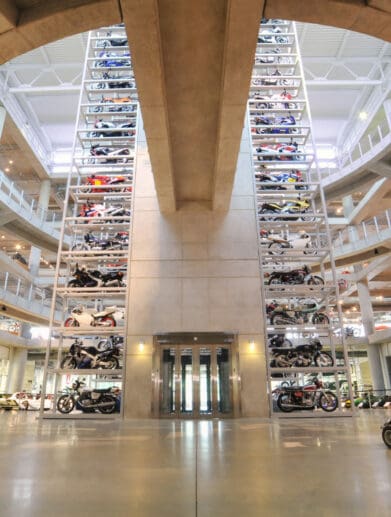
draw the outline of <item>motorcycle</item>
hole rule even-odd
[[[273,126],[271,127],[254,127],[250,130],[254,133],[259,134],[291,134],[297,132],[297,128],[293,128],[289,126],[295,126],[296,122],[295,118],[291,115],[284,117],[277,117],[274,119],[264,116],[255,116],[253,123],[257,126]],[[289,127],[278,127],[276,126],[288,126]]]
[[[293,142],[289,144],[277,143],[278,144],[261,145],[256,148],[257,158],[258,161],[301,161],[305,160],[305,156],[298,148],[297,142]]]
[[[135,82],[129,77],[110,74],[109,72],[105,72],[102,76],[103,81],[101,82],[91,84],[91,89],[116,89],[135,88]]]
[[[119,354],[115,347],[107,348],[104,350],[100,350],[96,347],[92,346],[84,346],[83,342],[79,339],[76,339],[72,344],[67,355],[63,359],[60,365],[62,369],[111,369],[119,369],[119,362],[117,357]]]
[[[324,389],[323,384],[319,379],[315,379],[313,384],[302,386],[298,386],[280,387],[280,393],[277,400],[277,407],[283,412],[291,412],[295,410],[312,410],[318,407],[327,412],[334,412],[338,407],[338,400],[336,396],[333,392]]]
[[[308,344],[299,345],[295,347],[281,348],[283,347],[272,348],[271,351],[272,358],[271,367],[281,368],[298,367],[308,367],[314,364],[316,367],[332,367],[334,363],[332,356],[328,353],[322,351],[322,343],[317,339],[311,339]]]
[[[102,51],[99,54],[100,61],[95,61],[95,67],[100,68],[112,68],[127,67],[131,66],[130,53],[125,51],[123,54],[119,55],[115,52]]]
[[[130,211],[125,209],[120,205],[111,205],[107,207],[103,204],[96,204],[88,201],[82,205],[78,216],[87,219],[91,219],[91,223],[100,223],[103,217],[107,223],[108,222],[120,223],[127,222],[122,219],[115,219],[115,217],[126,217],[130,216]],[[83,220],[84,224],[90,223],[88,220]]]
[[[100,104],[107,104],[107,106],[95,106],[92,108],[92,112],[101,112],[105,111],[110,113],[113,112],[131,112],[135,111],[136,107],[133,99],[129,96],[117,98],[108,97],[104,97],[100,100]]]
[[[285,36],[281,35],[282,31],[278,26],[273,25],[271,29],[265,29],[259,37],[258,36],[257,43],[260,44],[283,44],[288,43],[289,39]]]
[[[273,202],[263,203],[258,211],[259,219],[261,221],[293,221],[297,220],[310,221],[314,220],[316,216],[305,216],[311,208],[310,201],[298,199],[299,200],[290,200],[283,203]],[[280,217],[275,217],[275,214],[280,214]],[[297,217],[292,217],[293,215],[297,215]]]
[[[384,442],[385,445],[389,448],[391,448],[391,419],[390,419],[383,425],[382,430],[382,438]]]
[[[270,275],[268,279],[268,285],[279,285],[283,284],[292,285],[304,284],[309,285],[324,285],[324,279],[316,275],[312,275],[310,269],[306,264],[300,269],[296,269],[289,271],[273,271]]]
[[[104,121],[100,119],[95,122],[94,127],[97,131],[93,131],[87,134],[89,138],[101,138],[124,137],[129,137],[134,136],[135,132],[134,130],[130,131],[123,131],[127,129],[131,129],[135,127],[136,123],[135,121],[127,122],[122,124],[118,124],[111,122]]]
[[[77,264],[75,270],[73,273],[73,279],[68,282],[68,288],[89,288],[102,287],[100,288],[109,287],[121,287],[125,286],[123,279],[124,275],[122,271],[115,271],[104,273],[102,273],[98,270],[87,270],[84,268],[79,268]]]
[[[111,388],[101,389],[84,389],[85,383],[81,381],[77,380],[72,383],[72,389],[67,391],[68,393],[60,396],[57,402],[57,408],[60,413],[67,414],[71,412],[74,408],[82,410],[84,412],[95,412],[96,409],[103,414],[110,414],[114,412],[116,408],[116,397],[111,392]]]
[[[302,250],[304,254],[317,254],[317,251],[310,235],[304,232],[298,235],[300,236],[289,239],[286,239],[262,229],[260,232],[261,236],[261,243],[267,244],[269,242],[268,246],[269,250],[269,254],[274,255],[283,255],[287,249]]]
[[[281,347],[284,348],[293,347],[293,345],[291,341],[287,338],[286,338],[284,334],[268,334],[268,346],[271,348],[277,348]]]
[[[308,185],[302,185],[303,180],[302,173],[298,170],[292,170],[288,172],[282,172],[276,175],[263,173],[260,172],[255,174],[256,180],[261,183],[270,183],[270,185],[261,185],[258,187],[262,190],[285,190],[288,188],[280,183],[285,183],[289,184],[289,186],[293,185],[296,190],[308,190]]]
[[[131,151],[127,148],[119,148],[102,147],[98,145],[93,145],[90,150],[90,154],[93,158],[88,161],[92,164],[112,164],[127,163],[132,160],[129,157]],[[107,157],[103,160],[102,157]]]
[[[258,77],[256,76],[252,79],[251,84],[253,86],[283,86],[287,87],[289,86],[293,86],[294,84],[293,80],[284,78],[278,78],[283,75],[277,70],[266,77]]]
[[[329,324],[329,317],[324,312],[320,312],[320,305],[314,300],[304,299],[300,305],[289,306],[285,304],[278,304],[277,302],[273,302],[267,305],[266,310],[268,316],[270,320],[271,325],[289,325],[306,324],[310,323],[316,325],[325,325]]]
[[[84,243],[78,243],[72,247],[72,251],[90,251],[121,250],[127,248],[129,243],[129,236],[128,232],[118,232],[113,238],[101,239],[96,238],[91,232],[84,235]]]
[[[107,307],[101,311],[95,312],[87,311],[84,306],[77,305],[71,312],[71,316],[66,319],[64,323],[65,327],[87,327],[91,326],[96,327],[96,326],[105,327],[114,327],[118,325],[116,319],[123,318],[124,315],[122,310],[118,310],[116,306]]]
[[[274,94],[271,96],[265,96],[263,91],[256,91],[251,93],[250,96],[252,99],[260,101],[255,104],[256,109],[269,110],[291,110],[299,108],[296,102],[288,102],[293,99],[293,95],[285,90],[280,94]]]
[[[125,38],[122,34],[114,33],[110,32],[112,31],[108,31],[106,35],[107,39],[97,41],[96,47],[98,48],[117,47],[123,47],[128,45],[128,41],[126,37]]]
[[[124,340],[125,339],[121,336],[110,336],[108,337],[103,339],[99,341],[96,347],[99,351],[104,351],[109,349],[112,350],[114,355],[119,358],[121,356]]]
[[[114,192],[131,192],[133,187],[125,187],[120,190],[116,188],[110,188],[110,186],[116,186],[125,184],[129,179],[125,176],[118,176],[96,175],[94,174],[86,178],[82,191],[86,193],[91,193]]]

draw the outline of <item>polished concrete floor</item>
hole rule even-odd
[[[376,517],[391,516],[391,450],[386,449],[381,440],[380,426],[391,414],[386,410],[360,411],[358,418],[293,419],[270,422],[257,420],[203,421],[52,421],[37,422],[35,413],[16,412],[0,413],[0,517],[80,517],[97,516],[120,517],[251,517],[255,516]]]

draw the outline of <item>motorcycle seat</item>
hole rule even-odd
[[[111,391],[111,388],[99,388],[101,389],[96,388],[96,389],[91,390],[97,393],[107,393]]]

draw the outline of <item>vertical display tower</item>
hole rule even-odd
[[[347,353],[340,327],[340,309],[338,303],[338,292],[325,204],[311,136],[311,119],[294,22],[263,19],[260,28],[249,97],[249,126],[251,134],[252,156],[259,235],[260,264],[263,281],[262,293],[264,309],[266,353],[268,370],[270,405],[275,416],[322,416],[350,414],[351,389]]]
[[[49,339],[46,356],[43,395],[53,394],[52,408],[46,412],[42,403],[41,417],[88,417],[97,418],[123,412],[123,387],[126,347],[127,323],[127,276],[130,259],[130,244],[138,107],[134,76],[124,24],[97,30],[89,33],[71,167],[64,206],[64,216],[55,275]]]

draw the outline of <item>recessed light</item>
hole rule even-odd
[[[9,168],[5,168],[5,172],[9,172],[11,170]]]
[[[9,162],[9,164],[13,164],[13,160],[9,160],[8,164]]]
[[[16,244],[15,248],[18,250],[22,249],[21,248],[21,245],[20,244]]]
[[[361,111],[358,116],[360,120],[364,121],[365,120],[368,118],[368,113],[365,111]]]

